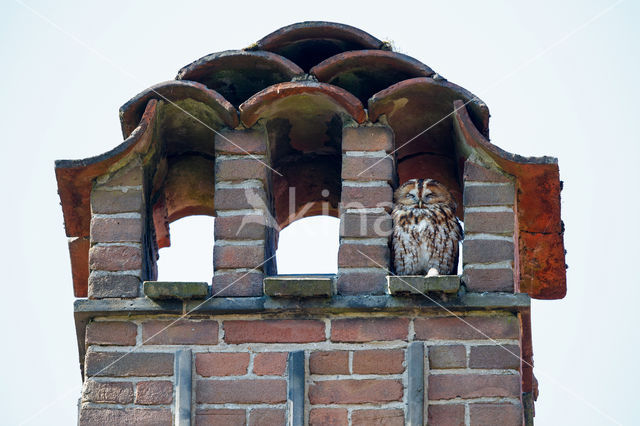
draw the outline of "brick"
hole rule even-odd
[[[471,266],[464,269],[463,278],[462,278],[468,290],[474,292],[494,291],[503,292],[514,292],[514,271],[510,268],[488,269],[481,269]]]
[[[407,340],[409,320],[406,318],[350,318],[332,320],[331,329],[331,340],[335,342],[363,342],[376,341]]]
[[[404,350],[366,350],[354,351],[353,356],[353,374],[401,374],[405,369],[403,365],[404,359]]]
[[[268,170],[265,159],[259,159],[249,157],[245,159],[227,159],[217,158],[215,165],[216,173],[216,181],[239,181],[253,179],[258,179],[264,182],[268,181]]]
[[[419,318],[414,321],[415,329],[415,338],[419,340],[461,340],[496,339],[519,339],[519,323],[517,317],[510,315],[508,316],[466,316],[461,319],[457,317],[445,317]]]
[[[342,408],[312,408],[309,413],[309,426],[349,426],[348,411]]]
[[[214,245],[214,267],[218,269],[249,268],[261,268],[265,260],[265,254],[264,245],[232,245],[226,246]]]
[[[135,298],[139,295],[140,279],[138,276],[130,275],[101,274],[91,273],[89,277],[88,286],[88,295],[90,299],[113,298]]]
[[[122,382],[98,382],[94,380],[86,380],[83,387],[82,398],[82,402],[121,404],[128,404],[133,402],[134,395],[132,383]]]
[[[498,424],[502,426],[519,426],[523,424],[523,413],[520,405],[512,404],[470,404],[470,425],[475,426],[489,426]]]
[[[354,271],[348,269],[340,269],[337,281],[337,288],[338,294],[344,295],[365,294],[385,294],[387,281],[388,272],[384,269],[373,269],[369,271]]]
[[[280,376],[284,375],[286,368],[288,353],[284,352],[263,352],[255,355],[253,365],[253,373],[260,376],[269,375],[275,375]]]
[[[141,218],[107,218],[94,216],[91,220],[90,229],[90,237],[92,243],[109,242],[140,242],[142,238],[142,222]]]
[[[445,375],[430,375],[428,388],[429,400],[435,400],[461,398],[504,397],[520,398],[520,375],[502,375],[450,374]]]
[[[392,232],[392,219],[390,215],[385,213],[381,214],[355,213],[345,213],[341,215],[340,232],[340,236],[345,237],[354,237],[385,238],[389,237]]]
[[[386,127],[380,126],[368,126],[364,127],[344,127],[342,135],[342,151],[381,151],[383,150],[388,152],[392,150],[394,145],[394,136],[392,130]]]
[[[349,351],[315,351],[310,354],[309,359],[309,368],[311,374],[349,374]]]
[[[281,409],[255,408],[250,411],[249,418],[249,426],[267,426],[284,425],[286,424],[285,417],[285,410]]]
[[[391,156],[381,157],[367,157],[343,155],[342,164],[342,179],[347,180],[358,180],[362,181],[375,180],[384,180],[390,182],[393,180],[393,162]]]
[[[442,346],[430,346],[428,350],[429,366],[432,369],[466,368],[467,362],[466,348],[462,345],[444,345]]]
[[[98,179],[98,184],[103,187],[128,186],[139,186],[143,184],[144,178],[144,171],[141,165],[141,160],[135,159],[109,176],[103,176]]]
[[[254,130],[234,130],[215,135],[215,148],[217,153],[232,154],[242,155],[243,154],[265,154],[267,145],[267,137],[265,133]]]
[[[267,208],[267,200],[265,192],[262,188],[219,188],[215,190],[214,199],[214,203],[216,211],[223,210],[259,209],[266,210]]]
[[[180,319],[178,320],[155,320],[147,321],[142,324],[142,334],[143,344],[148,345],[174,345],[178,344],[183,345],[195,344],[206,345],[214,345],[218,343],[218,322],[211,320],[198,320]]]
[[[463,175],[464,181],[493,182],[496,183],[511,183],[510,179],[506,176],[496,171],[490,169],[478,164],[467,161],[464,166],[464,173]]]
[[[130,189],[125,191],[119,190],[113,190],[93,189],[90,198],[92,214],[109,214],[129,212],[142,212],[144,207],[142,190]]]
[[[85,373],[87,377],[98,376],[124,377],[135,376],[143,377],[164,376],[169,376],[173,375],[174,367],[174,355],[170,353],[121,352],[97,352],[91,351],[86,355],[85,362]]]
[[[137,329],[137,325],[131,322],[117,321],[102,321],[100,322],[92,322],[87,325],[86,330],[86,345],[94,344],[101,345],[119,345],[132,346],[136,344]]]
[[[245,410],[235,409],[208,409],[206,410],[198,410],[196,413],[196,426],[246,426],[246,419]]]
[[[253,321],[237,320],[224,321],[225,342],[233,344],[256,342],[267,343],[303,343],[325,341],[325,326],[324,322],[316,320],[293,320],[284,319],[282,320],[257,320]]]
[[[136,404],[145,405],[153,405],[170,404],[173,400],[173,383],[170,381],[147,381],[143,382],[138,382],[136,386],[136,398],[135,400]]]
[[[463,206],[488,206],[509,205],[513,205],[515,200],[515,190],[513,184],[487,184],[483,185],[465,185],[463,193]]]
[[[172,425],[172,414],[170,409],[122,408],[115,409],[82,407],[80,411],[78,424],[85,426],[95,426],[131,424],[147,426]]]
[[[383,186],[368,186],[356,187],[343,185],[341,197],[341,209],[383,208],[390,210],[392,207],[392,200],[393,195],[391,186],[387,184]]]
[[[244,239],[249,240],[264,240],[266,230],[265,223],[266,217],[261,215],[238,215],[236,216],[219,216],[215,218],[214,236],[215,240],[240,240]]]
[[[220,271],[216,270],[212,284],[212,295],[216,297],[238,297],[263,296],[263,280],[264,276],[262,272],[256,271],[249,271],[229,272],[219,273]]]
[[[308,391],[310,404],[348,404],[379,403],[395,401],[400,401],[403,396],[403,386],[401,381],[397,380],[388,380],[367,379],[363,380],[334,380],[318,381],[311,384]]]
[[[199,375],[207,377],[214,376],[234,376],[247,374],[250,358],[249,352],[242,352],[240,353],[200,353],[196,354],[196,371]]]
[[[477,211],[471,212],[466,211],[464,217],[464,227],[465,233],[484,233],[507,234],[513,234],[515,223],[514,212],[481,212]]]
[[[471,263],[489,263],[507,261],[514,261],[514,245],[512,241],[489,239],[475,239],[471,240],[465,239],[463,242],[463,262],[465,265]]]
[[[444,405],[428,405],[428,425],[447,426],[465,426],[465,406],[460,404],[448,404]]]
[[[469,368],[492,369],[520,369],[520,348],[516,345],[484,345],[482,346],[474,346],[470,348],[469,363]]]
[[[111,246],[95,246],[90,249],[89,254],[89,265],[91,270],[115,271],[138,270],[142,269],[142,256],[141,247],[120,245],[115,245]]]
[[[262,379],[258,380],[244,379],[237,379],[235,380],[198,380],[196,383],[196,399],[198,403],[221,404],[230,403],[249,404],[253,403],[258,404],[271,404],[282,403],[286,401],[287,384],[285,380],[281,379]]]
[[[400,409],[372,409],[368,410],[357,410],[352,413],[352,426],[368,426],[373,425],[396,426],[402,426],[405,424],[404,419],[404,412]]]
[[[345,243],[341,243],[338,252],[338,268],[351,267],[370,267],[385,268],[389,266],[390,258],[390,251],[388,245],[372,245]]]

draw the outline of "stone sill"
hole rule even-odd
[[[300,298],[317,297],[330,298],[336,293],[335,288],[336,276],[323,274],[305,274],[303,275],[278,275],[265,277],[263,281],[263,288],[265,296],[276,297],[296,297]]]
[[[460,289],[461,281],[461,277],[457,275],[416,276],[397,276],[387,276],[387,292],[392,295],[424,295],[428,293],[435,293],[456,294]]]
[[[263,289],[265,296],[276,298],[332,298],[336,293],[336,275],[328,274],[292,274],[265,277],[263,281]],[[456,275],[420,276],[397,276],[387,276],[387,294],[395,296],[405,296],[409,295],[418,296],[428,293],[440,295],[454,295],[460,290],[460,277]],[[144,296],[154,300],[204,300],[210,295],[207,282],[171,282],[145,281],[143,286]]]
[[[179,300],[206,299],[209,295],[209,285],[205,282],[172,282],[150,281],[145,281],[143,284],[143,291],[146,297],[156,300]]]

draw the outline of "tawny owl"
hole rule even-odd
[[[395,205],[392,213],[393,221],[393,245],[395,272],[399,275],[432,275],[436,272],[442,275],[455,274],[457,270],[458,256],[458,243],[463,237],[463,231],[455,215],[456,204],[452,196],[445,186],[433,179],[411,179],[398,188],[395,192],[394,197]]]

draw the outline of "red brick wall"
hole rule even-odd
[[[132,320],[99,319],[88,324],[86,334],[85,382],[80,413],[80,424],[112,424],[116,422],[171,424],[174,407],[175,390],[174,353],[185,345],[192,350],[193,388],[193,419],[198,425],[221,424],[284,424],[287,413],[287,353],[295,349],[305,352],[306,387],[305,416],[310,424],[364,425],[375,424],[403,425],[406,417],[408,376],[406,354],[408,344],[417,340],[425,343],[425,410],[432,424],[486,424],[486,419],[499,418],[502,425],[521,425],[519,318],[511,314],[477,312],[462,314],[461,319],[453,316],[340,316],[307,318],[213,317],[180,320],[144,318]]]

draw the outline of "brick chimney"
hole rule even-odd
[[[124,142],[105,154],[86,159],[56,161],[56,173],[71,257],[80,366],[84,384],[79,406],[79,424],[231,424],[308,425],[532,424],[537,387],[532,368],[530,298],[560,299],[566,290],[558,165],[556,158],[526,158],[503,151],[489,142],[489,110],[481,100],[411,57],[391,51],[387,43],[351,26],[324,22],[305,22],[281,28],[246,49],[210,54],[181,69],[176,79],[151,87],[131,99],[120,110]],[[458,217],[465,222],[461,275],[433,277],[395,276],[390,254],[392,191],[410,178],[436,178],[458,199]],[[324,214],[341,219],[337,275],[278,275],[275,259],[279,231],[297,219]],[[170,223],[196,213],[216,216],[212,282],[157,282],[158,250],[170,245]]]

